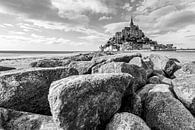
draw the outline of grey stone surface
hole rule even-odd
[[[20,111],[25,111],[29,112],[38,113],[49,115],[50,114],[49,103],[47,99],[47,94],[48,96],[50,84],[54,81],[73,75],[77,75],[78,71],[73,68],[69,68],[59,67],[57,68],[33,68],[31,69],[19,70],[7,73],[4,73],[0,75],[0,107],[2,107],[19,110]]]
[[[121,101],[124,94],[128,86],[132,79],[133,79],[131,75],[127,74],[95,74],[91,75],[86,75],[72,76],[55,82],[51,85],[48,98],[50,106],[54,121],[58,124],[59,127],[65,129],[69,130],[78,129],[102,129],[104,123],[109,121],[109,120],[119,109],[121,105]]]

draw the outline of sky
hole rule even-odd
[[[142,29],[146,36],[162,44],[173,44],[179,48],[195,48],[195,0],[0,0],[0,50],[14,50],[37,51],[81,51],[98,50],[100,45],[105,44],[110,37],[112,37],[115,32],[120,31],[126,26],[128,26],[132,15],[134,19],[134,23]]]

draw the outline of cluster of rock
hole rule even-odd
[[[140,54],[111,54],[107,54],[103,53],[94,53],[84,54],[62,59],[47,59],[38,61],[30,64],[31,68],[29,69],[5,71],[0,74],[0,129],[11,130],[15,129],[22,130],[56,130],[60,129],[65,130],[89,130],[93,129],[104,130],[157,130],[195,130],[195,124],[195,63],[189,63],[182,66],[178,60],[152,54],[148,57],[144,57]]]

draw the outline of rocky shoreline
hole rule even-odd
[[[195,63],[193,62],[183,64],[176,59],[154,54],[145,57],[138,53],[132,54],[128,53],[94,52],[66,57],[28,60],[28,68],[0,66],[0,129],[5,130],[78,130],[122,130],[120,129],[129,130],[195,130]]]

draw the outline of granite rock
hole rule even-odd
[[[100,74],[86,75],[72,76],[52,83],[49,92],[48,98],[53,118],[57,125],[61,128],[69,130],[76,129],[103,129],[111,117],[118,111],[121,106],[121,102],[122,98],[132,79],[133,79],[131,75],[127,74],[121,74]]]

